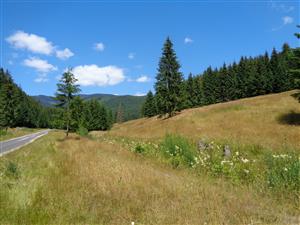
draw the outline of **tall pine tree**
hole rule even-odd
[[[173,44],[168,37],[164,44],[162,55],[160,59],[158,71],[156,78],[155,88],[156,92],[156,96],[158,113],[162,115],[168,114],[168,116],[172,116],[176,112],[181,110],[182,106],[182,98],[183,78],[182,73],[178,70],[180,69],[180,65],[177,59],[176,54],[173,48]]]
[[[149,91],[146,96],[146,99],[142,107],[142,115],[146,117],[151,117],[157,115],[156,105],[154,96],[152,92],[153,91]]]
[[[80,90],[79,85],[75,85],[77,80],[70,69],[67,72],[63,73],[62,77],[60,81],[57,85],[56,100],[60,102],[56,105],[64,108],[64,110],[65,114],[64,119],[66,126],[66,136],[68,136],[70,128],[71,117],[70,108],[70,104],[75,95],[80,92]]]

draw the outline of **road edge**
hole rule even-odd
[[[23,147],[28,145],[29,144],[33,142],[39,138],[49,133],[49,131],[46,132],[41,134],[36,137],[23,145],[12,149],[3,153],[0,153],[0,157],[1,157],[12,152],[17,150]],[[11,139],[9,140],[12,140],[17,139],[15,138]],[[29,135],[24,135],[26,136],[21,136],[24,137]],[[21,138],[20,136],[19,138]]]

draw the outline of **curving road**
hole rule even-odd
[[[0,157],[3,156],[3,155],[18,149],[26,145],[43,136],[47,134],[48,134],[49,130],[43,130],[43,131],[19,137],[4,141],[0,142]]]

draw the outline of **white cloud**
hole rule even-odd
[[[145,96],[147,94],[145,93],[138,92],[133,95],[135,96]]]
[[[193,40],[191,38],[187,37],[184,39],[184,43],[187,44],[193,43]]]
[[[56,71],[57,69],[57,67],[56,67],[51,64],[50,64],[45,60],[40,59],[35,57],[31,57],[30,59],[25,59],[23,63],[24,63],[25,66],[33,68],[37,70],[38,72],[47,73],[51,71]]]
[[[13,65],[13,61],[12,60],[8,60],[8,64],[11,65]]]
[[[282,18],[283,24],[283,25],[287,25],[293,23],[293,18],[289,16],[286,16]]]
[[[128,56],[129,59],[134,59],[135,57],[135,53],[129,53]]]
[[[7,38],[6,41],[11,44],[14,48],[19,49],[25,49],[35,53],[49,55],[54,51],[54,47],[51,42],[49,42],[43,37],[38,36],[34,34],[29,34],[22,31],[17,31],[12,35]]]
[[[143,83],[151,81],[150,80],[150,79],[147,75],[143,75],[141,76],[135,80],[137,81],[135,82]]]
[[[100,67],[94,64],[90,65],[82,65],[75,67],[72,71],[75,76],[78,80],[78,84],[82,85],[83,86],[100,86],[115,85],[124,81],[125,77],[123,69],[110,65],[111,66]]]
[[[57,50],[56,53],[56,57],[60,59],[65,60],[73,56],[74,56],[74,54],[70,49],[66,48],[63,50]]]
[[[101,42],[99,43],[95,43],[94,48],[96,51],[104,51],[105,47],[105,45]]]
[[[42,74],[38,75],[38,76],[34,81],[37,83],[44,83],[49,81],[49,79],[48,79],[46,74]]]

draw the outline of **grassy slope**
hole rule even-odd
[[[167,133],[178,133],[195,140],[202,138],[226,142],[242,144],[256,145],[276,151],[291,149],[295,149],[300,150],[300,128],[299,124],[300,110],[300,104],[291,95],[296,91],[287,92],[262,96],[202,107],[198,108],[185,110],[173,118],[165,119],[159,119],[155,117],[146,119],[139,119],[115,126],[109,133],[114,136],[121,136],[135,138],[157,139],[162,137]]]
[[[7,132],[8,133],[2,134],[0,134],[0,141],[8,140],[14,138],[22,136],[36,132],[37,132],[41,129],[31,128],[9,128]]]
[[[251,186],[241,185],[234,185],[222,178],[213,178],[189,169],[175,169],[154,159],[141,156],[126,150],[117,142],[101,142],[73,135],[65,141],[63,132],[52,132],[20,150],[0,158],[0,224],[68,224],[72,223],[91,224],[129,224],[134,221],[138,224],[219,224],[279,223],[284,224],[296,224],[299,207],[289,202],[274,198],[271,192],[259,192]],[[149,138],[155,140],[162,137],[166,132],[176,132],[197,140],[202,137],[217,140],[226,140],[234,143],[258,145],[280,151],[291,150],[299,150],[300,127],[279,122],[280,118],[294,110],[294,119],[299,114],[299,104],[290,96],[292,91],[281,94],[257,97],[228,103],[187,110],[173,118],[165,120],[154,118],[137,120],[118,125],[110,131],[109,135],[133,138]],[[17,165],[17,172],[12,173],[8,167],[10,161]]]
[[[279,204],[265,193],[260,194],[246,187],[234,186],[221,179],[211,179],[205,176],[197,175],[185,169],[176,170],[152,160],[137,155],[123,149],[119,145],[110,143],[102,143],[84,138],[72,137],[63,141],[64,133],[53,132],[29,145],[0,159],[0,224],[111,224],[129,224],[134,221],[138,224],[202,224],[206,223],[215,224],[242,224],[259,222],[266,223],[287,223],[295,221],[295,210],[284,204]],[[17,172],[11,173],[6,169],[9,161],[17,165]]]

